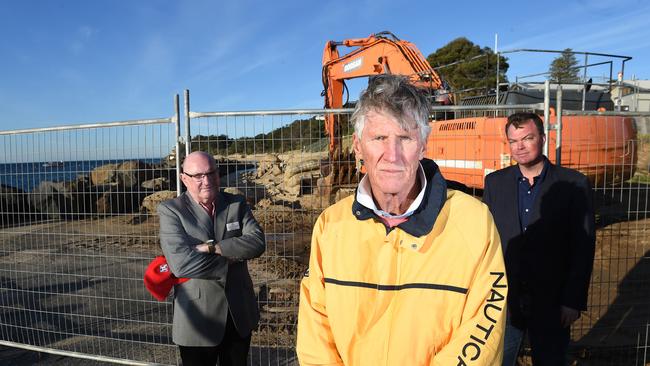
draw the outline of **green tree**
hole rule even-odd
[[[453,40],[427,57],[427,60],[432,67],[437,68],[438,72],[451,86],[456,91],[471,89],[466,92],[470,95],[481,94],[488,90],[494,89],[496,85],[496,73],[497,55],[488,47],[481,47],[468,40],[467,38],[461,37]],[[507,82],[506,73],[509,67],[506,57],[499,56],[499,82]]]
[[[559,83],[575,83],[580,81],[579,73],[578,62],[571,48],[566,48],[558,57],[553,60],[549,67],[550,79],[552,82]]]
[[[328,141],[324,127],[324,120],[313,117],[308,119],[298,119],[284,126],[275,129],[267,133],[261,133],[253,137],[246,137],[232,138],[224,134],[216,135],[196,135],[191,138],[192,151],[202,150],[214,155],[247,154],[269,152],[282,152],[305,149],[309,151],[321,151],[326,148]],[[346,136],[352,134],[352,127],[346,118],[339,121],[343,124],[342,133]]]

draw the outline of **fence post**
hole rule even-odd
[[[545,134],[547,137],[543,149],[543,154],[548,157],[548,146],[549,142],[548,139],[550,128],[550,81],[546,80],[544,85],[544,124]]]
[[[583,72],[583,82],[582,97],[582,101],[581,110],[585,112],[586,104],[586,95],[587,79],[586,81],[588,62],[588,53],[585,53],[584,65]]]
[[[562,86],[563,85],[559,84],[557,89],[556,100],[556,123],[555,127],[556,135],[556,165],[561,167],[562,128]]]
[[[496,103],[494,104],[498,105],[499,103],[499,84],[500,78],[499,80],[500,62],[500,56],[498,50],[498,34],[495,34],[495,47],[494,51],[496,55],[496,95],[495,93],[496,99]],[[495,112],[498,113],[498,111]]]
[[[191,137],[190,128],[190,107],[189,90],[185,88],[184,92],[185,124],[185,152],[187,157],[191,152],[191,144],[190,135]]]
[[[181,158],[180,149],[180,111],[179,94],[176,94],[174,99],[175,105],[175,129],[176,145],[175,149],[176,153],[175,159],[176,167],[176,178],[177,196],[180,196],[181,192],[180,171],[181,173],[180,164],[180,156]]]

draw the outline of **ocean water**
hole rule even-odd
[[[75,180],[79,176],[88,176],[92,170],[102,165],[119,163],[132,160],[139,160],[147,163],[154,164],[160,163],[162,159],[139,159],[105,160],[70,161],[60,162],[40,162],[18,163],[10,163],[0,164],[0,184],[20,189],[26,192],[31,191],[43,181],[49,181],[58,182]]]

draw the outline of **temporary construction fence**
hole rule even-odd
[[[166,119],[0,132],[0,178],[2,183],[0,195],[0,345],[126,364],[180,364],[176,348],[171,341],[171,301],[158,302],[145,291],[141,278],[147,263],[160,252],[155,204],[178,194],[178,163],[188,151],[206,150],[217,157],[223,190],[245,195],[266,234],[267,248],[263,256],[249,262],[262,316],[259,328],[253,335],[250,365],[296,365],[295,344],[299,283],[307,264],[312,226],[320,212],[331,203],[352,192],[359,177],[351,150],[350,110],[257,111],[253,112],[191,112],[186,95],[184,129],[178,115]],[[589,173],[595,167],[579,165],[581,161],[597,162],[596,148],[615,149],[618,161],[601,161],[593,177],[598,222],[597,249],[588,310],[572,329],[571,356],[582,365],[643,365],[647,364],[650,299],[649,253],[650,137],[641,133],[628,142],[620,129],[605,127],[621,122],[621,116],[630,119],[645,132],[650,115],[600,113],[605,139],[585,142],[571,132],[572,123],[589,125],[588,118],[565,123],[561,136],[549,130],[548,157]],[[544,111],[543,105],[511,107],[439,107],[434,114],[447,118],[434,122],[427,154],[436,157],[440,149],[451,155],[438,159],[444,174],[455,177],[450,185],[480,197],[482,175],[511,163],[501,129],[487,129],[479,126],[502,123],[497,117],[519,110]],[[327,118],[334,118],[342,125],[339,141],[341,162],[328,164],[329,139],[322,126]],[[555,115],[546,111],[552,127],[570,115],[586,116],[590,113],[562,111]],[[334,190],[323,178],[334,172],[346,171],[336,177]],[[453,146],[441,143],[453,139]],[[464,118],[448,121],[451,116]]]
[[[144,289],[142,277],[145,266],[159,250],[156,225],[152,218],[155,214],[145,209],[147,196],[163,189],[175,189],[176,168],[161,161],[176,141],[176,118],[154,119],[0,132],[0,179],[2,183],[0,199],[0,344],[8,346],[85,358],[133,364],[155,362],[177,364],[170,331],[171,307],[168,303],[157,303]]]

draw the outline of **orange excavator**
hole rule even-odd
[[[339,42],[328,41],[324,49],[322,73],[326,109],[335,109],[344,107],[343,95],[346,88],[345,80],[385,73],[405,75],[414,84],[429,92],[433,104],[443,105],[452,104],[454,98],[449,86],[431,66],[414,44],[398,38],[390,32],[381,32],[365,38],[344,40]],[[596,185],[606,185],[629,179],[634,172],[636,164],[636,130],[633,118],[616,115],[597,115],[586,113],[582,115],[573,113],[562,117],[561,154],[548,154],[549,159],[555,164],[559,155],[562,165],[582,171]],[[483,177],[492,171],[514,164],[510,156],[504,130],[507,118],[502,116],[489,117],[480,116],[458,119],[440,119],[431,121],[432,132],[427,142],[426,156],[437,162],[446,178],[472,188],[483,189]],[[321,168],[323,177],[319,183],[320,193],[329,195],[340,187],[354,185],[356,176],[355,161],[351,152],[342,150],[342,139],[347,122],[346,115],[327,113],[325,117],[325,128],[329,138],[329,162]],[[518,91],[509,91],[501,95],[500,104],[523,104],[525,93]],[[550,146],[555,147],[557,136],[555,130],[558,120],[551,110],[548,138]],[[357,47],[341,57],[338,52],[337,46]],[[594,109],[606,104],[599,103]]]
[[[447,84],[429,64],[414,44],[398,38],[390,32],[380,32],[365,38],[349,39],[340,42],[328,41],[325,46],[323,54],[322,80],[324,87],[322,95],[326,98],[324,108],[335,109],[344,107],[343,95],[346,88],[345,80],[387,73],[392,74],[406,75],[413,84],[428,91],[433,103],[439,105],[452,104],[452,95]],[[335,114],[325,114],[325,129],[330,138],[329,147],[329,164],[323,169],[324,179],[318,184],[322,194],[327,195],[337,188],[354,182],[354,159],[349,152],[343,152],[341,144],[342,128],[347,121]],[[356,49],[342,56],[338,52],[338,46],[356,47]]]
[[[396,74],[408,76],[411,82],[415,85],[431,92],[438,104],[451,104],[451,93],[446,83],[431,66],[415,45],[410,42],[398,39],[395,35],[387,31],[374,34],[366,38],[348,39],[340,42],[328,41],[324,48],[322,64],[322,79],[324,87],[325,108],[341,108],[343,104],[343,92],[345,88],[345,80],[379,74]],[[340,57],[338,50],[338,46],[353,47],[359,47],[352,51]]]

